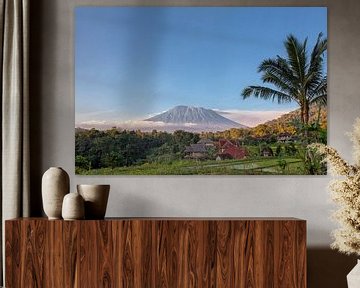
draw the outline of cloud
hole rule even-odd
[[[89,129],[94,128],[102,130],[111,129],[109,128],[115,127],[128,130],[132,130],[151,131],[155,129],[165,131],[173,131],[186,128],[190,131],[201,131],[202,129],[218,131],[216,130],[222,127],[208,127],[200,126],[194,123],[177,124],[169,123],[139,120],[115,121],[117,120],[91,120],[87,121],[78,121],[74,127]],[[293,110],[273,111],[259,111],[237,110],[236,109],[230,110],[224,110],[212,109],[227,118],[241,124],[249,127],[253,127],[264,122],[275,119]]]
[[[212,109],[221,115],[234,121],[247,126],[249,127],[253,127],[257,125],[277,118],[292,111],[293,110],[271,111],[273,110],[262,111],[258,111],[238,110],[234,109],[230,110],[220,110]]]
[[[150,121],[137,120],[119,121],[114,121],[100,120],[102,121],[94,120],[87,121],[76,123],[75,127],[87,129],[94,128],[102,130],[108,129],[113,127],[117,127],[125,130],[135,130],[139,129],[143,131],[152,131],[153,129],[170,130],[176,130],[180,128],[178,124]],[[192,123],[186,123],[181,126],[188,127],[193,127],[198,124]]]

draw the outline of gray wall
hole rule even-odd
[[[336,226],[328,219],[332,208],[326,188],[330,176],[285,176],[171,176],[149,177],[134,176],[88,177],[74,175],[74,139],[73,50],[73,6],[80,4],[117,5],[129,2],[123,1],[38,0],[31,2],[31,57],[30,66],[32,182],[34,215],[41,213],[41,204],[39,200],[41,175],[49,166],[61,166],[67,170],[71,176],[71,189],[75,190],[76,184],[85,183],[108,183],[112,186],[107,216],[289,216],[302,218],[308,220],[309,274],[309,287],[341,287],[345,284],[344,275],[353,263],[353,258],[329,251],[327,247],[331,241],[329,233]],[[354,0],[333,1],[327,0],[264,1],[225,1],[229,5],[267,5],[328,6],[329,36],[328,64],[329,88],[329,143],[337,148],[347,159],[351,159],[351,143],[344,134],[351,129],[354,119],[360,115],[360,56],[360,1]],[[177,1],[178,4],[191,3],[184,1]],[[335,277],[334,271],[340,274]]]

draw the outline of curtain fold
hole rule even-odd
[[[1,43],[0,47],[1,67],[0,71],[1,79],[1,173],[0,182],[1,180],[1,193],[2,209],[1,213],[2,233],[2,257],[1,261],[2,267],[1,271],[4,271],[5,256],[4,253],[4,221],[12,218],[29,216],[29,205],[30,185],[29,180],[30,173],[29,160],[29,108],[28,75],[29,9],[29,0],[0,0],[0,39]]]

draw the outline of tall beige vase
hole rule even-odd
[[[66,171],[59,167],[51,167],[43,174],[42,181],[42,192],[43,208],[45,212],[49,219],[61,219],[62,207],[63,199],[65,195],[69,193],[70,183],[69,176]]]
[[[85,219],[102,219],[105,217],[108,199],[110,189],[110,185],[96,185],[80,184],[82,185],[77,185],[77,189],[78,193],[82,196],[85,202]]]

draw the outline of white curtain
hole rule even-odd
[[[28,78],[29,6],[29,0],[0,0],[0,31],[1,95],[1,165],[1,191],[2,211],[1,216],[2,230],[2,267],[1,271],[4,271],[5,256],[4,251],[4,220],[13,218],[29,216],[29,109]]]

